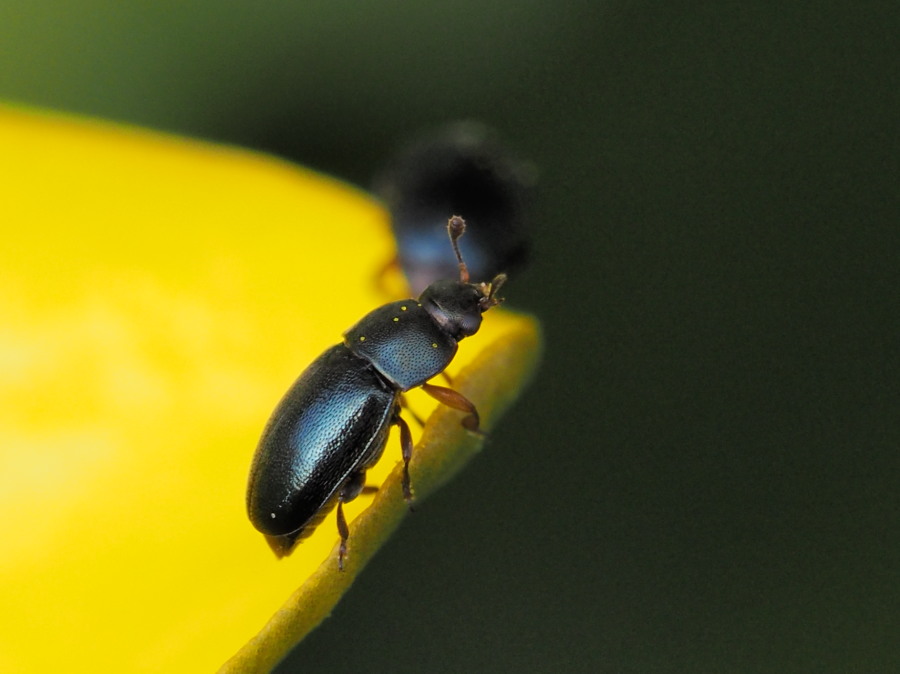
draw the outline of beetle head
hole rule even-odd
[[[418,300],[443,330],[458,340],[476,333],[480,327],[482,319],[482,313],[503,301],[496,293],[506,280],[506,274],[499,274],[489,283],[469,283],[469,273],[458,247],[458,240],[465,231],[465,222],[460,216],[452,216],[448,223],[448,233],[459,264],[460,280],[439,280],[428,286]]]

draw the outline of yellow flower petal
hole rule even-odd
[[[337,537],[332,514],[288,559],[278,561],[246,518],[244,496],[249,461],[269,412],[299,372],[368,310],[388,300],[373,281],[393,250],[383,211],[365,195],[308,171],[247,152],[111,126],[0,108],[0,147],[4,148],[0,195],[0,511],[0,671],[212,671],[249,641],[267,667],[287,650],[327,596],[335,599],[404,512],[395,479],[377,492],[378,505],[352,524],[348,573],[337,577],[333,550]],[[537,327],[529,320],[493,310],[480,334],[464,342],[455,367],[480,358],[458,380],[488,419],[514,395],[534,364]],[[454,456],[424,449],[440,427],[459,436],[449,443],[473,452],[475,440],[458,429],[459,414],[446,409],[431,422],[413,464],[413,486],[421,498],[448,473],[428,466],[428,456]],[[308,603],[289,596],[320,567],[333,577]],[[380,484],[397,465],[400,445],[392,434],[384,459],[370,474],[369,483]],[[516,358],[509,377],[491,377],[504,353]],[[351,519],[366,509],[374,497],[362,496],[346,510]],[[288,626],[285,638],[273,639],[272,617]],[[423,414],[435,404],[415,396],[410,403]],[[477,382],[485,376],[501,388],[492,392]]]

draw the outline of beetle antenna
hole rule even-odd
[[[503,298],[497,296],[497,293],[507,280],[506,274],[500,273],[488,284],[482,284],[482,290],[487,289],[487,294],[480,302],[482,312],[503,302]]]
[[[447,227],[452,246],[458,261],[460,276],[460,283],[469,283],[469,273],[466,265],[462,258],[458,244],[458,239],[464,234],[466,225],[463,218],[455,214],[449,219]]]

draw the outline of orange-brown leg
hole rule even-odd
[[[343,510],[343,497],[339,496],[337,506],[337,525],[340,537],[339,555],[338,564],[339,571],[344,571],[344,561],[347,556],[347,541],[349,537],[349,528]]]
[[[358,470],[349,476],[339,492],[336,515],[338,531],[341,539],[340,543],[338,564],[339,570],[343,571],[344,561],[348,557],[347,543],[349,536],[349,528],[343,510],[343,504],[356,498],[365,488],[365,478],[366,474],[365,470]]]
[[[480,419],[476,408],[473,403],[458,392],[452,389],[426,383],[422,385],[422,389],[440,402],[452,408],[469,413],[462,421],[462,425],[471,432],[484,435],[480,428]]]
[[[412,511],[412,502],[413,498],[411,489],[409,471],[409,464],[413,450],[413,445],[411,433],[409,426],[397,413],[394,420],[399,427],[401,440],[401,444],[403,463],[403,468],[402,487],[405,501]]]

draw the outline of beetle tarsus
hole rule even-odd
[[[472,433],[481,436],[486,436],[486,434],[480,427],[480,419],[477,411],[475,411],[462,419],[461,424],[467,430]]]

